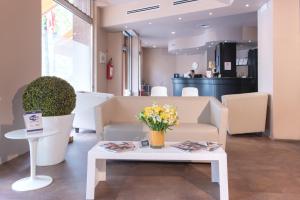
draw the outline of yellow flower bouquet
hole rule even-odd
[[[178,119],[177,111],[175,107],[167,104],[162,106],[157,104],[153,104],[152,106],[146,107],[138,114],[138,119],[146,124],[152,131],[150,137],[150,139],[151,147],[158,148],[160,148],[164,146],[164,133],[169,129],[174,126],[178,124],[179,120]]]

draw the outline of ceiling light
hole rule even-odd
[[[214,14],[211,12],[209,12],[210,17],[212,15]]]
[[[211,44],[212,45],[214,45],[213,41]]]
[[[203,28],[209,28],[209,25],[205,24],[201,24],[200,27]]]
[[[156,45],[151,46],[154,48],[156,48]]]
[[[210,44],[208,47],[211,48]]]
[[[173,31],[172,30],[171,34],[174,35],[177,33]]]
[[[223,42],[227,43],[229,41],[226,40]]]
[[[245,4],[245,7],[249,7],[250,5],[249,4]]]
[[[128,26],[127,25],[124,26],[127,30]]]
[[[181,16],[180,18],[179,16],[178,20],[182,20]]]
[[[249,40],[247,41],[250,43],[253,41]]]
[[[152,22],[148,22],[149,25],[152,25]]]

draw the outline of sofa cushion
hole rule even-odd
[[[183,141],[187,140],[198,141],[200,137],[202,141],[214,141],[218,142],[219,135],[218,134],[218,129],[214,126],[209,124],[199,123],[182,123],[177,126],[172,128],[174,129],[173,130],[169,130],[166,135],[165,137],[166,141]]]
[[[104,140],[115,141],[136,141],[144,139],[146,137],[146,133],[147,132],[143,131],[143,123],[133,122],[124,123],[126,122],[122,123],[112,123],[104,127],[104,133],[103,138]]]
[[[214,141],[218,142],[218,129],[212,125],[208,124],[198,123],[199,124],[193,123],[181,123],[181,124],[168,131],[165,137],[166,141],[182,141],[189,140],[198,141],[199,139],[209,141]],[[150,131],[148,127],[141,123],[113,123],[104,127],[104,140],[117,141],[127,140],[132,141],[136,141],[141,140],[147,137]]]

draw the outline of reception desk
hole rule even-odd
[[[256,92],[257,90],[257,79],[253,78],[227,78],[222,78],[172,78],[173,88],[173,95],[176,96],[181,96],[182,90],[185,87],[194,87],[198,88],[199,97],[200,96],[213,96],[219,99],[220,101],[222,95],[231,94],[235,94],[252,92]]]

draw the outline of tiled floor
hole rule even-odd
[[[249,136],[243,137],[228,137],[227,144],[229,175],[229,191],[231,200],[300,200],[300,142],[294,142],[272,141],[266,138]],[[210,166],[207,164],[176,163],[108,162],[108,181],[104,183],[99,184],[96,190],[96,199],[141,200],[168,200],[219,199],[218,185],[210,182]],[[0,200],[81,200],[85,198],[86,167],[86,158],[87,152],[96,142],[95,135],[88,133],[79,133],[75,138],[75,142],[69,146],[67,157],[65,162],[55,166],[38,168],[38,173],[52,176],[54,180],[53,184],[46,188],[36,191],[19,193],[11,191],[10,187],[13,182],[28,175],[29,173],[29,155],[27,154],[0,166]]]

